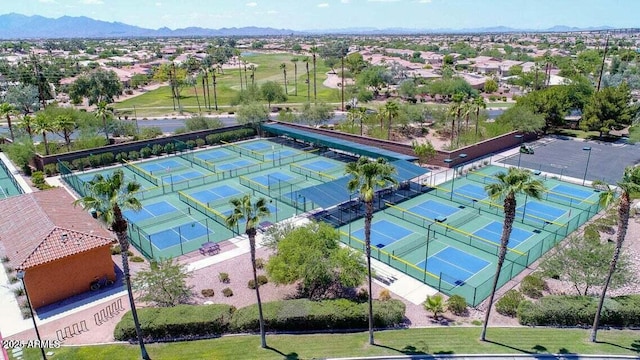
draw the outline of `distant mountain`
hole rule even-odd
[[[211,37],[220,36],[224,37],[233,36],[275,36],[319,34],[361,34],[365,35],[388,34],[469,33],[498,33],[521,32],[558,32],[612,29],[607,26],[584,28],[580,28],[558,25],[548,29],[517,29],[501,26],[481,28],[455,29],[419,29],[397,28],[378,29],[371,27],[299,31],[259,27],[252,27],[209,29],[198,27],[191,27],[173,30],[166,27],[155,30],[130,25],[119,22],[109,22],[97,20],[86,17],[72,17],[66,16],[55,19],[38,16],[27,16],[19,14],[11,13],[0,16],[0,39],[68,38],[111,38],[134,37],[177,37],[196,36]]]
[[[172,30],[165,27],[156,30],[143,28],[118,22],[109,22],[97,20],[86,17],[72,17],[66,16],[54,19],[38,16],[28,16],[12,13],[10,14],[0,15],[0,39],[66,38],[107,38],[130,37],[170,37],[193,36],[258,36],[302,34],[302,32],[285,29],[280,29],[253,27],[210,29],[194,27]]]

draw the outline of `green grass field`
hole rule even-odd
[[[152,359],[293,359],[315,359],[332,357],[375,356],[414,354],[535,354],[553,353],[564,354],[617,354],[640,355],[640,331],[620,330],[600,331],[598,335],[599,343],[588,343],[589,331],[577,329],[517,328],[489,328],[487,338],[491,341],[479,342],[480,327],[438,327],[433,328],[381,331],[375,333],[376,345],[372,346],[368,345],[368,333],[295,335],[267,335],[268,349],[261,349],[259,336],[232,336],[208,340],[147,345],[148,351]],[[53,359],[139,359],[139,348],[134,345],[97,345],[99,346],[67,347],[55,349]],[[27,349],[25,359],[38,359],[39,353],[38,349]]]
[[[294,65],[290,60],[295,57],[303,58],[294,54],[257,54],[243,58],[248,62],[258,65],[255,74],[255,82],[258,86],[267,81],[274,81],[284,84],[283,72],[279,67],[282,63],[286,64],[288,100],[285,104],[300,104],[307,101],[306,69],[303,61],[298,61],[297,68],[297,97],[295,94]],[[114,108],[130,114],[134,108],[138,118],[153,116],[157,116],[174,113],[171,93],[168,85],[133,98],[114,104]],[[225,69],[224,73],[216,75],[216,89],[219,112],[234,111],[230,104],[240,91],[240,71],[237,67],[233,69]],[[322,85],[323,81],[327,78],[326,72],[330,70],[321,59],[317,59],[317,91],[318,101],[329,103],[340,103],[340,90],[329,88]],[[204,113],[204,104],[201,77],[198,77],[196,89],[192,87],[185,87],[181,93],[180,104],[186,113],[198,113],[198,106],[197,92]],[[310,98],[313,102],[313,66],[310,62]],[[213,85],[209,82],[209,92],[213,109],[214,100]],[[251,84],[250,71],[247,70],[247,81]],[[241,73],[244,88],[245,74],[243,69]]]

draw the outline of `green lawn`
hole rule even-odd
[[[279,54],[261,54],[245,57],[246,61],[257,64],[257,69],[255,73],[255,82],[258,86],[266,81],[284,82],[283,72],[278,66],[284,62],[287,68],[288,96],[287,104],[299,104],[307,101],[307,92],[305,63],[298,61],[297,82],[297,97],[295,94],[294,65],[290,60],[297,55],[281,53]],[[173,102],[169,87],[165,86],[136,97],[114,104],[115,109],[131,113],[135,107],[137,118],[175,113],[173,109]],[[219,112],[225,112],[234,110],[229,106],[240,90],[240,80],[239,69],[225,69],[223,74],[216,74],[216,89]],[[322,86],[323,81],[327,78],[326,72],[330,70],[321,59],[317,59],[317,91],[318,101],[329,103],[340,103],[340,91]],[[204,104],[201,77],[198,77],[196,89],[192,87],[185,87],[181,93],[180,104],[186,113],[198,113],[198,100],[196,96],[196,91],[204,112]],[[313,66],[310,62],[310,98],[313,102]],[[213,86],[210,80],[209,91],[213,109],[214,99]],[[247,69],[247,81],[251,84],[250,71]],[[242,73],[243,89],[245,80],[243,68]]]
[[[435,328],[396,330],[375,332],[376,346],[367,345],[368,333],[339,334],[289,335],[268,335],[266,340],[271,349],[261,349],[259,336],[232,336],[208,340],[148,345],[149,354],[154,360],[169,359],[304,359],[334,357],[417,354],[475,354],[508,353],[512,354],[535,353],[621,354],[634,355],[640,354],[640,331],[623,330],[599,331],[599,342],[594,344],[588,342],[589,331],[576,329],[518,328],[489,328],[488,336],[489,341],[481,343],[478,339],[481,329],[477,327],[439,327]],[[54,350],[55,354],[51,359],[139,359],[139,348],[134,345],[101,345],[99,346],[70,347]],[[24,359],[38,359],[39,351],[29,348]]]

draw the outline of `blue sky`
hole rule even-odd
[[[16,13],[57,18],[65,15],[74,16],[84,16],[106,21],[116,21],[152,29],[166,26],[172,29],[194,26],[210,28],[255,26],[304,30],[351,28],[355,27],[435,29],[442,28],[459,29],[498,26],[539,29],[560,25],[583,27],[608,25],[615,27],[640,27],[640,1],[636,0],[2,0],[2,13]]]

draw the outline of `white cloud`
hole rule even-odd
[[[245,5],[249,7],[254,7],[258,5],[256,2],[250,2]]]
[[[350,3],[350,0],[341,0],[341,3],[345,4]]]
[[[88,5],[101,5],[105,3],[101,0],[81,0],[80,3]]]
[[[162,6],[162,3],[161,2],[157,2],[156,1],[155,6],[160,7]]]
[[[419,0],[416,2],[421,3],[430,3],[433,1],[429,0]]]
[[[41,3],[56,3],[56,1],[54,0],[37,0]]]
[[[268,9],[267,14],[276,14],[279,12],[275,10],[269,10]]]
[[[329,7],[329,4],[327,3],[321,3],[317,5],[317,7],[322,8]]]
[[[401,0],[368,0],[368,2],[398,2]]]

